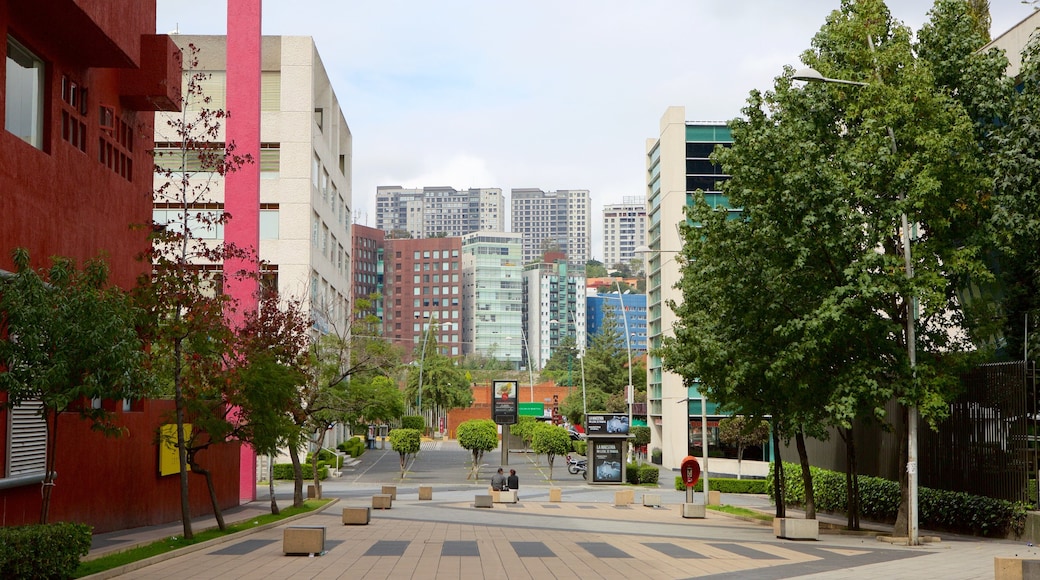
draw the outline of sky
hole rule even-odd
[[[724,121],[737,117],[751,89],[768,90],[785,65],[800,68],[799,56],[841,0],[527,0],[519,3],[496,0],[264,0],[261,27],[264,35],[303,35],[313,37],[353,136],[352,194],[355,222],[375,226],[375,192],[378,185],[501,188],[507,197],[511,188],[588,189],[592,200],[592,256],[602,258],[602,206],[629,196],[645,196],[645,140],[659,136],[659,121],[668,106],[685,106],[688,121]],[[157,0],[157,33],[226,34],[227,3],[214,0]],[[1031,14],[1033,8],[1016,0],[990,0],[993,38]],[[893,15],[916,31],[924,23],[933,0],[888,0]]]

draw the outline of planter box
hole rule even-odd
[[[493,508],[493,499],[491,495],[479,494],[475,496],[474,507],[479,508]]]
[[[324,553],[325,531],[325,527],[311,526],[291,526],[284,529],[283,534],[283,551],[285,555],[305,555],[314,554],[319,555]]]
[[[367,507],[348,507],[342,509],[342,523],[345,525],[367,525],[370,521],[371,508]]]
[[[418,500],[432,500],[433,491],[432,486],[424,485],[420,485],[418,492]]]
[[[615,497],[614,506],[624,506],[631,505],[634,501],[634,490],[629,489],[625,490],[619,490],[615,492]]]
[[[819,540],[819,520],[811,519],[783,518],[774,518],[773,523],[773,528],[775,536],[779,538],[798,540]]]
[[[644,493],[642,497],[642,502],[643,506],[657,507],[661,505],[661,494],[657,493]]]
[[[392,505],[392,496],[388,494],[374,494],[372,497],[372,509],[391,509]]]
[[[1003,557],[995,557],[994,561],[995,569],[995,580],[1036,580],[1040,579],[1040,560],[1019,558]]]
[[[317,493],[316,488],[313,484],[307,486],[307,498],[309,499],[313,499],[317,497]]]
[[[394,485],[383,485],[381,488],[381,494],[390,495],[392,500],[397,500],[397,487]]]
[[[707,505],[721,505],[721,492],[716,490],[709,490],[708,495],[708,500]]]
[[[493,491],[491,495],[494,503],[518,503],[517,490],[507,490],[505,491]]]
[[[701,503],[684,503],[682,507],[682,518],[698,518],[702,519],[706,517],[706,506]]]
[[[549,488],[549,501],[555,503],[562,502],[562,488],[554,487]]]

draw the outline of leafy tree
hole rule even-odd
[[[717,149],[712,159],[733,177],[722,186],[731,207],[742,208],[742,219],[732,219],[702,201],[690,211],[684,234],[682,305],[672,305],[681,320],[664,352],[666,364],[692,384],[698,380],[709,396],[729,411],[755,418],[773,415],[776,436],[797,437],[804,478],[811,485],[803,442],[825,423],[847,428],[857,416],[885,421],[884,403],[893,397],[918,408],[928,422],[941,418],[956,387],[962,359],[956,356],[972,347],[949,328],[966,326],[956,295],[969,275],[984,273],[980,249],[963,235],[980,216],[988,183],[973,124],[961,104],[937,87],[927,63],[915,57],[907,28],[895,21],[880,0],[846,1],[829,18],[801,59],[827,77],[866,82],[860,87],[820,83],[794,87],[790,68],[777,78],[772,91],[751,93],[742,119],[731,121],[733,147]],[[901,215],[917,226],[912,246],[914,276],[907,276],[901,234]],[[907,354],[907,327],[913,321],[910,297],[916,297],[919,315],[916,325],[918,360],[913,373]]]
[[[599,278],[608,276],[607,268],[603,264],[602,262],[595,260],[589,260],[586,264],[585,269],[587,278]]]
[[[599,332],[593,337],[590,345],[584,354],[584,363],[586,386],[591,386],[611,395],[620,393],[627,407],[627,400],[625,396],[625,387],[628,383],[627,353],[625,338],[620,328],[617,316],[614,309],[607,309],[604,314],[603,323]],[[633,382],[635,377],[635,371],[633,367]]]
[[[541,381],[553,381],[558,385],[574,386],[580,382],[580,375],[578,357],[578,351],[576,344],[575,337],[569,335],[561,338],[558,346],[554,349],[550,358],[546,363],[539,375]]]
[[[418,430],[412,429],[394,429],[389,432],[389,437],[392,449],[399,454],[401,473],[401,478],[404,478],[408,455],[414,455],[419,452],[421,443],[421,434]]]
[[[202,87],[209,75],[197,71],[199,50],[192,44],[187,55],[179,54],[185,74],[180,116],[164,115],[165,125],[157,124],[180,147],[171,154],[157,156],[155,168],[158,186],[154,194],[155,202],[166,205],[168,217],[149,224],[152,246],[141,258],[153,266],[151,273],[140,278],[133,297],[149,316],[145,328],[153,366],[169,388],[175,404],[174,418],[180,477],[180,505],[185,539],[193,538],[189,498],[188,466],[191,460],[185,427],[189,401],[220,400],[220,384],[227,347],[232,341],[223,316],[235,308],[229,297],[219,292],[221,281],[217,274],[201,264],[221,264],[230,259],[246,260],[252,258],[249,253],[228,244],[212,242],[204,238],[226,223],[228,216],[224,211],[213,209],[215,201],[211,196],[212,176],[227,174],[252,161],[251,157],[236,154],[234,144],[217,142],[225,112],[210,106],[210,96],[204,94]],[[207,436],[195,427],[192,436],[202,440]],[[223,272],[225,278],[240,276],[239,272]]]
[[[153,383],[145,369],[144,346],[135,328],[139,314],[122,291],[107,284],[108,268],[101,258],[88,261],[80,271],[70,259],[54,258],[45,278],[30,266],[30,257],[26,249],[18,248],[12,252],[16,273],[0,280],[0,327],[6,331],[0,339],[0,388],[7,396],[0,408],[7,409],[39,403],[39,413],[46,426],[47,439],[40,523],[46,525],[54,486],[59,420],[62,414],[73,413],[90,422],[91,427],[109,436],[118,436],[122,432],[111,421],[111,413],[102,406],[93,406],[92,400],[137,399],[152,395]]]
[[[720,440],[725,444],[737,447],[738,479],[742,478],[741,463],[744,449],[750,446],[762,445],[768,441],[770,432],[768,422],[764,420],[750,420],[746,417],[737,415],[719,420]]]
[[[422,391],[421,402],[424,408],[431,408],[436,416],[439,409],[445,412],[457,408],[466,408],[472,405],[473,401],[472,391],[465,370],[456,365],[454,360],[441,353],[437,340],[438,326],[435,322],[425,334],[424,332],[425,349],[422,344],[416,347],[415,358],[422,366]],[[409,401],[420,401],[419,374],[419,367],[410,367],[406,381],[405,394]]]
[[[493,450],[499,446],[497,424],[488,419],[475,419],[462,422],[457,429],[457,439],[460,446],[470,451],[472,455],[472,463],[471,472],[467,479],[471,477],[476,481],[479,477],[479,470],[484,452]]]
[[[528,416],[519,416],[517,423],[509,426],[510,434],[521,439],[526,447],[530,448],[533,435],[533,431],[539,422],[534,417]]]
[[[557,455],[566,454],[570,449],[570,436],[565,428],[545,422],[537,422],[532,430],[531,449],[538,454],[545,454],[549,467],[549,480],[552,481],[552,473],[554,460]]]

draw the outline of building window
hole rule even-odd
[[[275,208],[273,209],[261,209],[259,213],[259,236],[260,240],[279,239],[279,210]]]
[[[5,129],[36,148],[43,149],[43,116],[44,62],[8,35],[7,40]]]

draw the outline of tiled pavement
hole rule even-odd
[[[820,542],[794,542],[775,539],[770,527],[709,511],[707,519],[683,519],[675,502],[654,508],[637,505],[616,507],[607,499],[613,491],[601,490],[582,495],[581,501],[547,502],[547,489],[530,489],[519,505],[497,504],[491,510],[472,507],[472,497],[478,488],[437,491],[433,501],[418,501],[416,492],[401,491],[391,510],[375,510],[369,526],[343,526],[340,520],[341,507],[367,505],[361,498],[343,499],[317,514],[172,557],[119,576],[123,578],[262,578],[269,579],[292,578],[655,578],[929,578],[958,579],[993,578],[993,557],[1013,555],[1039,557],[1035,549],[1019,543],[952,537],[927,547],[905,548],[878,542],[873,535],[821,534]],[[285,525],[322,526],[326,528],[326,553],[318,556],[285,556],[282,552],[282,536]],[[265,512],[267,503],[257,502],[247,507]]]

